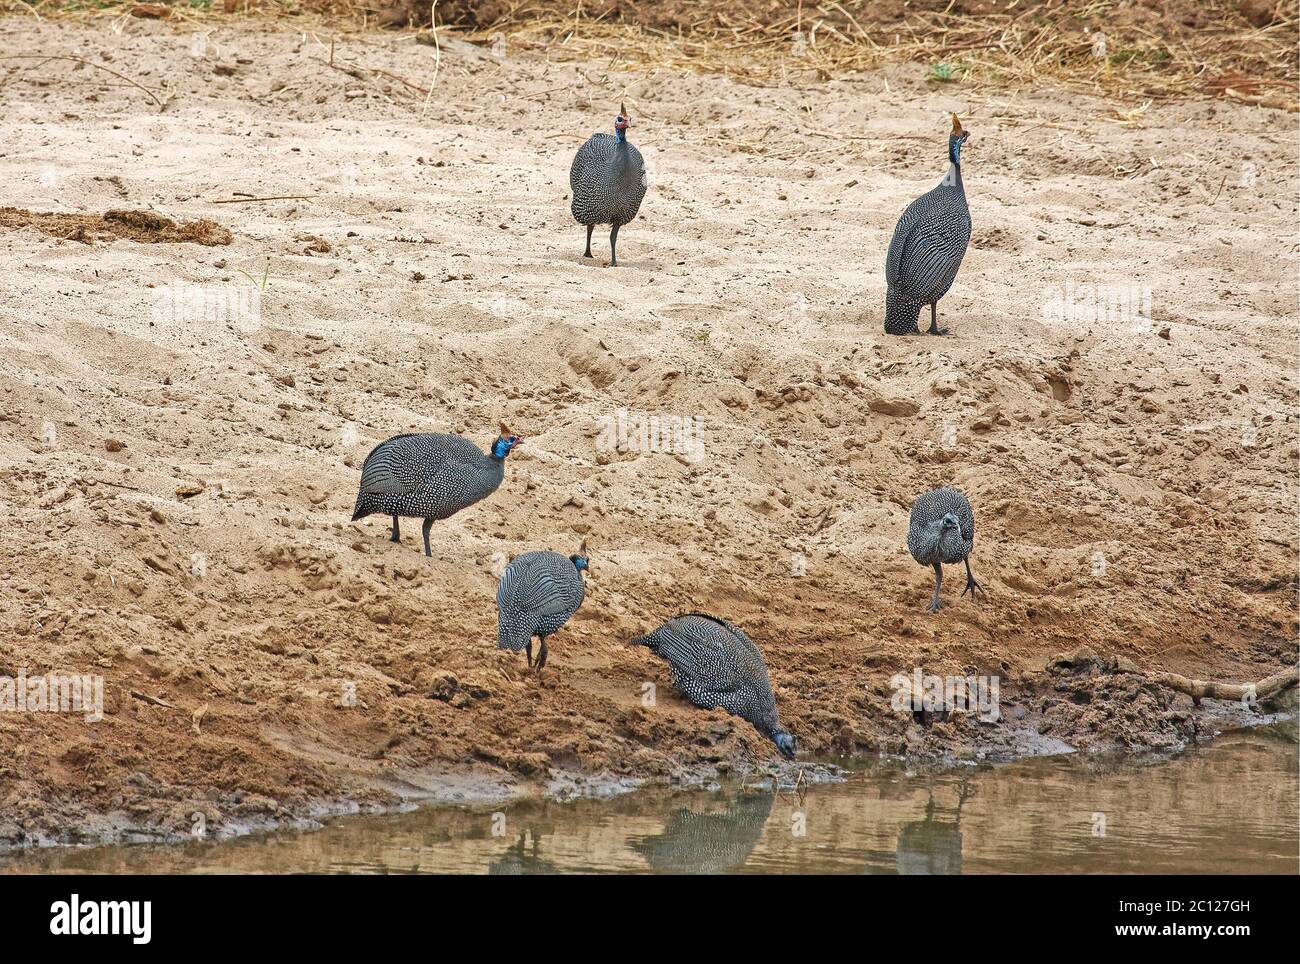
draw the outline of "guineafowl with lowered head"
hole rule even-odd
[[[781,727],[764,657],[758,648],[739,628],[716,616],[693,612],[671,618],[651,633],[632,639],[633,645],[643,645],[668,662],[674,685],[691,703],[706,709],[721,707],[749,722],[763,735],[774,742],[784,757],[794,759],[797,739]]]
[[[365,459],[352,522],[377,512],[392,516],[392,542],[400,542],[399,517],[423,517],[424,554],[431,557],[430,534],[433,521],[444,519],[492,494],[503,481],[505,457],[522,439],[501,423],[499,435],[486,454],[464,437],[438,433],[405,434],[392,437],[376,446]]]
[[[587,228],[586,258],[592,258],[591,241],[594,225],[610,223],[611,267],[616,266],[616,241],[620,227],[635,218],[647,190],[647,180],[642,155],[627,139],[626,132],[631,123],[625,107],[620,104],[620,112],[615,121],[615,134],[599,133],[592,136],[580,147],[571,165],[570,180],[572,194],[571,211],[576,221]]]

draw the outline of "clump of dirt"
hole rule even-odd
[[[97,241],[110,241],[118,238],[145,243],[167,243],[188,242],[208,246],[229,245],[234,237],[228,229],[208,219],[201,219],[179,223],[151,211],[118,209],[109,211],[102,215],[53,212],[35,212],[25,209],[6,207],[0,209],[0,228],[13,229],[32,227],[49,236],[91,244]]]

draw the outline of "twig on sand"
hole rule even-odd
[[[129,77],[121,73],[104,66],[82,58],[68,55],[45,54],[47,55],[3,55],[0,59],[16,59],[39,60],[45,62],[53,60],[67,60],[109,73],[143,92],[162,108],[166,107],[166,102],[162,100],[150,89]]]
[[[286,200],[313,199],[317,195],[285,195],[283,196],[253,197],[245,197],[214,200],[210,203],[219,204],[263,202],[267,201]]]
[[[441,62],[441,47],[438,32],[436,17],[437,0],[432,0],[431,7],[431,31],[434,43],[435,54],[434,72],[420,113],[421,119],[425,116],[436,84]]]
[[[174,705],[160,698],[152,696],[137,690],[130,690],[128,694],[134,698],[150,704],[167,708],[175,708]]]

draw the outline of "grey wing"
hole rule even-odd
[[[900,283],[900,267],[908,240],[924,209],[924,196],[915,200],[906,208],[896,224],[887,253],[886,270],[886,280],[892,286]]]
[[[678,673],[701,680],[712,692],[727,692],[740,688],[742,679],[724,641],[719,634],[705,631],[703,627],[679,620],[670,620],[657,633],[657,647],[659,654],[669,662]]]
[[[363,493],[385,494],[444,493],[454,498],[469,491],[475,468],[482,459],[482,453],[471,443],[457,436],[425,435],[412,434],[393,437],[374,449],[363,464],[361,487]]]
[[[599,163],[609,152],[607,141],[613,140],[613,136],[605,133],[599,133],[588,139],[577,151],[571,165],[570,174],[570,181],[571,191],[577,191],[582,180],[584,173],[592,166]]]
[[[505,603],[514,606],[520,611],[535,615],[556,615],[570,612],[573,607],[573,592],[563,573],[547,559],[529,560],[522,557],[508,567],[502,578],[497,597],[498,607]]]

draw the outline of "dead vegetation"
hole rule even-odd
[[[552,59],[605,61],[611,66],[682,68],[756,82],[821,80],[901,62],[924,64],[930,83],[959,85],[966,91],[1032,89],[1046,80],[1136,103],[1201,94],[1294,111],[1297,106],[1299,20],[1293,5],[1279,0],[871,0],[643,0],[632,5],[621,0],[194,0],[185,3],[118,3],[90,8],[81,0],[0,0],[0,11],[45,18],[74,17],[166,19],[199,27],[237,17],[272,17],[327,29],[393,28],[455,30],[471,42],[545,50]]]
[[[179,223],[150,211],[138,210],[111,210],[101,215],[52,212],[38,212],[12,207],[0,208],[0,229],[11,230],[32,227],[48,236],[90,244],[119,238],[144,243],[165,243],[188,242],[209,246],[228,245],[232,240],[232,232],[211,220],[201,219]]]

